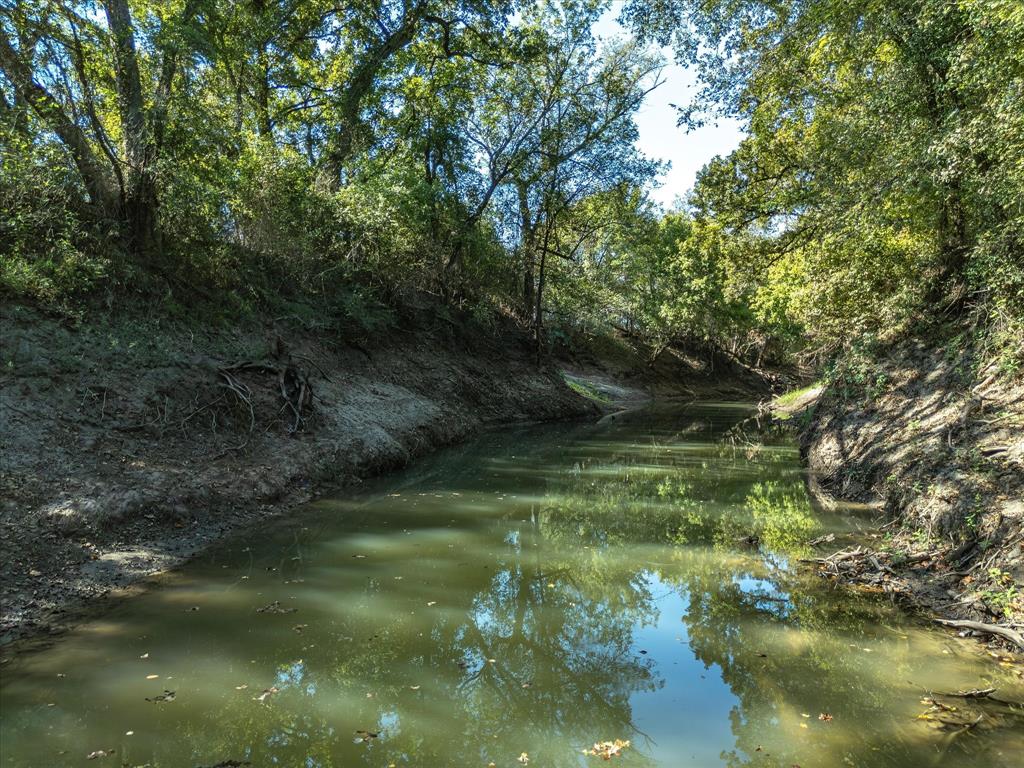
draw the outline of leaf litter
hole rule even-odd
[[[597,742],[589,749],[582,750],[584,754],[592,756],[599,757],[604,760],[611,760],[612,758],[621,756],[623,750],[630,746],[630,740],[615,739],[614,741],[609,741]]]
[[[283,614],[294,613],[299,609],[292,607],[285,607],[281,605],[280,601],[275,601],[265,606],[256,609],[257,613]]]
[[[261,694],[253,698],[254,701],[258,701],[262,703],[266,703],[271,696],[279,692],[279,688],[275,686],[271,686],[263,691]]]

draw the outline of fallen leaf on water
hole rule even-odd
[[[128,731],[126,731],[125,734],[126,736],[130,736],[134,735],[134,731],[130,730]]]
[[[89,753],[86,757],[90,760],[110,756],[114,754],[116,750],[104,750],[100,749]]]
[[[177,692],[165,689],[163,693],[153,697],[147,697],[146,701],[155,703],[162,702],[171,702],[175,700]]]
[[[521,763],[525,765],[529,763],[529,758],[528,753],[524,752],[516,759]]]
[[[800,727],[804,729],[807,729],[808,727],[809,726],[805,723],[800,723]]]
[[[408,687],[410,688],[410,690],[416,691],[420,689],[422,687],[419,685],[412,685]]]
[[[617,739],[613,741],[596,742],[590,750],[583,750],[584,754],[600,757],[605,760],[609,760],[614,757],[621,756],[622,750],[630,746],[630,740],[623,740]]]
[[[262,613],[285,614],[292,613],[297,611],[295,607],[287,608],[282,606],[279,601],[273,601],[273,602],[265,606],[256,609],[256,613]]]
[[[819,721],[830,722],[833,720],[833,716],[829,713],[820,713],[818,717]]]
[[[292,627],[293,631],[298,633],[302,633],[308,626],[308,624],[298,624]]]
[[[806,713],[801,713],[801,716],[805,718],[809,718],[811,717],[810,714]]]
[[[242,684],[235,687],[235,690],[244,690],[248,688],[248,684]]]
[[[151,674],[146,676],[146,680],[158,679],[160,675],[152,674]]]
[[[147,659],[149,658],[149,654],[148,652],[143,654],[138,658],[143,659]]]
[[[379,733],[360,729],[355,731],[356,736],[353,741],[358,744],[361,743],[368,742],[379,737]]]
[[[427,604],[428,607],[435,605],[436,605],[437,601],[428,601]]]
[[[271,686],[263,691],[259,696],[253,698],[253,700],[258,701],[264,703],[274,694],[280,691],[276,686]]]
[[[351,556],[356,559],[365,559],[367,555],[363,554],[354,554],[356,555]]]

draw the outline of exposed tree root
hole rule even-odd
[[[945,626],[972,630],[974,631],[998,636],[1016,645],[1020,650],[1024,650],[1024,635],[1008,627],[968,620],[954,620],[935,618],[934,621]]]

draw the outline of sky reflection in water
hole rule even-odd
[[[704,406],[633,414],[597,425],[560,425],[495,432],[351,494],[321,501],[303,512],[232,541],[44,651],[21,657],[3,667],[2,766],[209,766],[232,759],[258,766],[524,766],[578,766],[602,762],[581,752],[597,740],[630,739],[621,766],[961,766],[1019,766],[1024,747],[1024,719],[954,738],[919,718],[922,692],[998,685],[1004,698],[1024,699],[1019,677],[982,657],[977,646],[909,620],[879,600],[844,597],[790,566],[812,537],[864,525],[854,514],[811,509],[791,440],[759,434],[744,407]],[[737,542],[753,532],[761,539],[760,551]],[[166,689],[175,691],[174,702],[146,702]],[[88,752],[115,749],[115,755],[88,763]]]

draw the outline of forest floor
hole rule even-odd
[[[510,321],[485,329],[469,321],[421,317],[402,321],[403,331],[357,336],[268,320],[207,331],[161,319],[94,319],[77,325],[18,304],[0,306],[3,347],[0,374],[0,431],[4,436],[0,486],[0,644],[57,633],[100,608],[103,598],[133,593],[149,576],[176,566],[231,532],[309,500],[322,491],[403,466],[421,454],[458,441],[489,425],[593,417],[658,396],[754,398],[766,388],[756,375],[734,380],[700,361],[674,352],[652,362],[625,341],[616,341],[603,364],[599,356],[579,359],[537,367],[529,338]]]
[[[838,383],[802,400],[803,416],[789,408],[789,416],[804,419],[803,451],[811,473],[812,490],[825,503],[860,502],[879,510],[879,528],[867,535],[831,543],[815,564],[823,575],[867,590],[889,593],[963,633],[971,633],[1024,649],[1024,382],[999,372],[997,362],[986,364],[972,348],[955,337],[945,343],[906,342],[893,349],[869,378],[875,391],[850,390]]]

